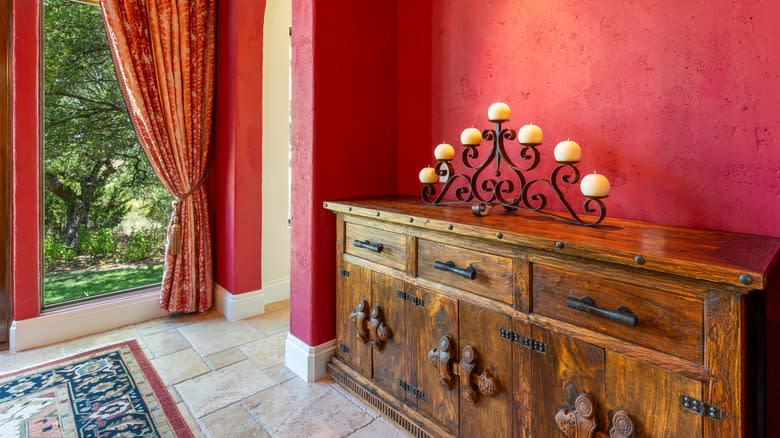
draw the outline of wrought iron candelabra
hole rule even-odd
[[[448,178],[439,191],[437,187],[438,183],[422,184],[422,199],[427,205],[439,206],[459,204],[471,204],[472,212],[478,216],[485,216],[494,208],[499,206],[510,212],[521,209],[537,212],[576,225],[593,226],[599,224],[605,217],[607,210],[602,200],[607,196],[594,196],[586,197],[583,208],[586,214],[595,215],[595,219],[583,219],[572,209],[560,187],[561,183],[570,185],[577,184],[580,180],[580,172],[575,165],[578,161],[568,162],[560,161],[551,173],[550,178],[527,179],[525,173],[536,168],[540,160],[539,143],[523,143],[519,153],[520,165],[516,164],[506,151],[505,142],[515,140],[517,136],[516,130],[502,127],[504,120],[489,120],[495,124],[495,129],[486,129],[482,131],[482,139],[492,142],[490,150],[480,162],[480,144],[465,144],[461,156],[462,163],[468,169],[472,170],[471,174],[463,173],[456,174],[450,159],[439,159],[434,168],[436,175]],[[546,211],[547,197],[541,190],[546,185],[563,205],[568,214]],[[454,192],[454,200],[444,200],[450,191]],[[492,175],[486,173],[489,167],[492,171]],[[512,179],[511,175],[516,176],[516,180]]]

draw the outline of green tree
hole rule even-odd
[[[58,236],[66,246],[78,247],[79,227],[86,229],[112,228],[121,221],[128,209],[128,200],[147,189],[159,184],[136,138],[118,83],[99,7],[77,3],[70,0],[44,0],[44,57],[45,69],[44,92],[44,162],[46,225],[49,233]]]

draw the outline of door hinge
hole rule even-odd
[[[425,401],[425,393],[413,385],[406,382],[401,379],[398,379],[398,386],[404,390],[404,391],[408,392],[420,400]]]
[[[540,341],[535,340],[531,338],[520,334],[511,330],[500,328],[500,337],[502,338],[521,345],[531,350],[546,354],[546,344]]]
[[[349,354],[350,354],[350,348],[342,342],[340,340],[339,345],[339,349],[342,353]]]
[[[404,301],[407,301],[419,307],[424,307],[424,300],[416,296],[401,290],[397,290],[397,294],[398,298]]]
[[[685,409],[703,416],[709,417],[718,420],[722,420],[722,410],[718,407],[701,401],[685,395],[681,393],[681,406]]]
[[[341,268],[340,271],[340,275],[342,275],[344,277],[349,278],[350,276],[350,272],[347,270],[343,268]]]

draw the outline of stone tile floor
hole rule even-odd
[[[0,374],[50,361],[80,352],[135,338],[167,386],[180,411],[196,437],[321,437],[384,438],[405,437],[409,435],[330,379],[308,384],[284,367],[284,343],[289,330],[289,301],[266,305],[266,312],[258,317],[231,322],[215,311],[191,315],[175,315],[16,354],[0,351]]]

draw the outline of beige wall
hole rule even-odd
[[[291,25],[291,0],[267,0],[263,44],[264,55],[263,70],[263,117],[262,216],[262,278],[264,291],[270,283],[278,287],[290,277],[290,231],[287,223],[288,215],[288,193],[289,93],[289,35],[288,30]],[[289,281],[286,287],[289,298]]]

